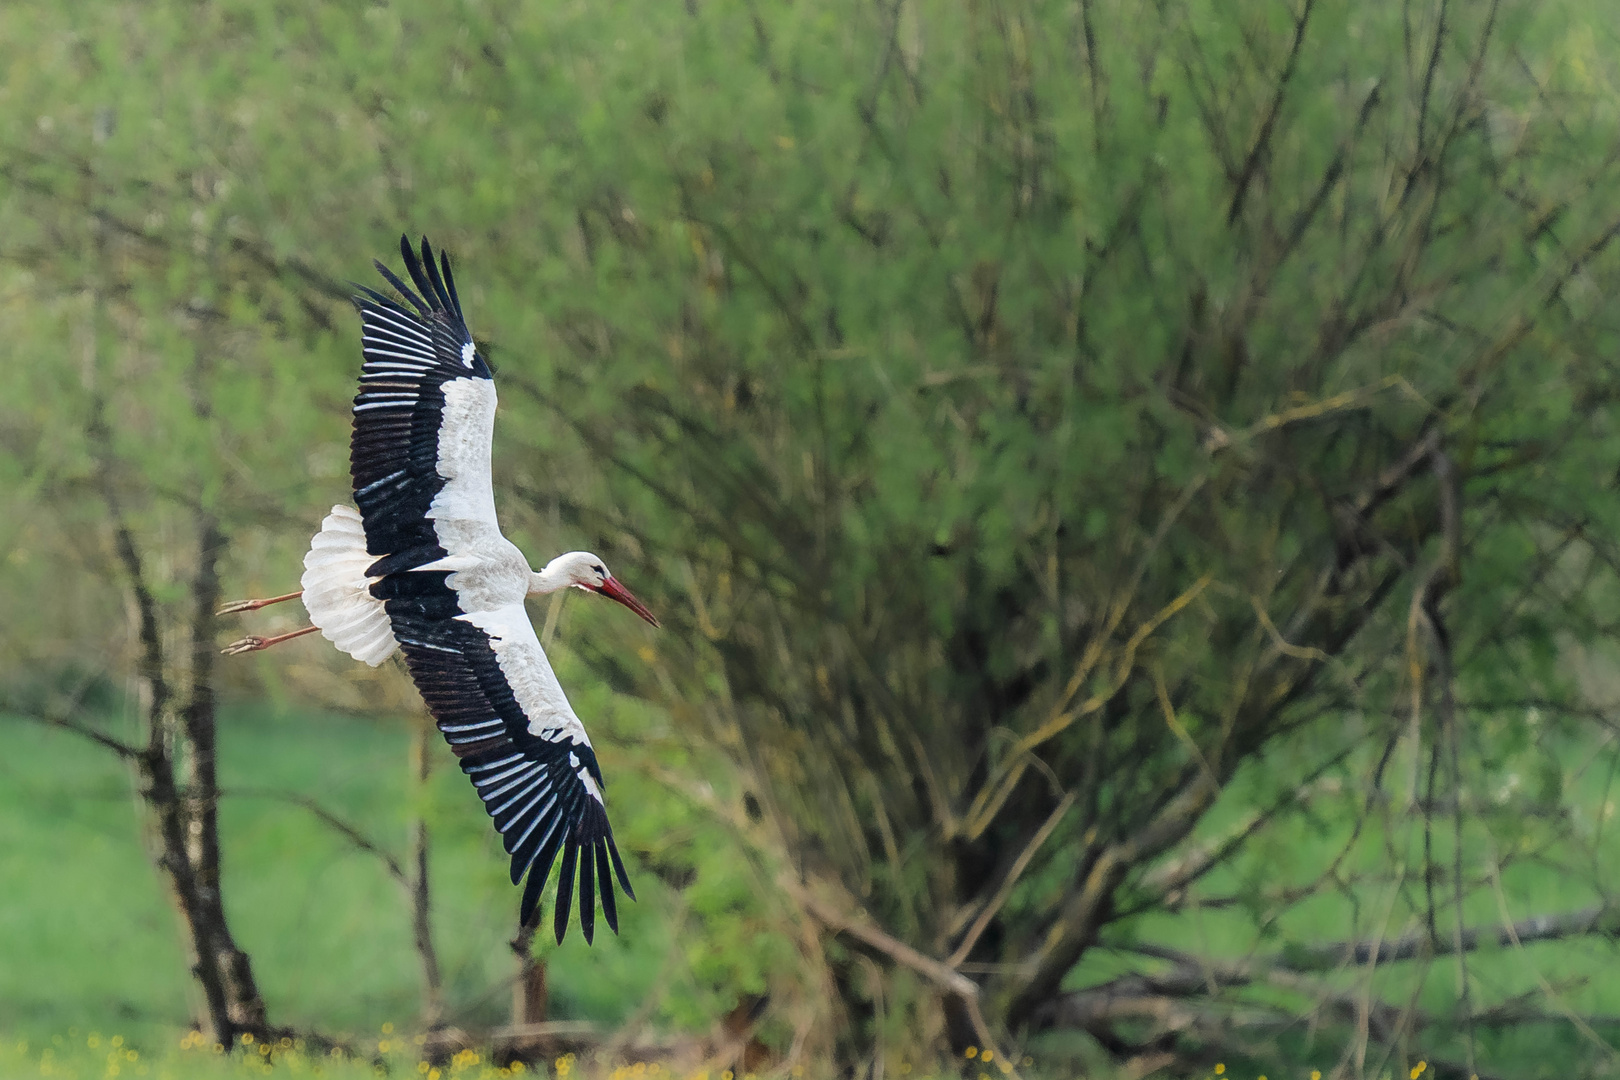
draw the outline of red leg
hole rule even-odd
[[[232,602],[225,605],[217,611],[215,615],[222,615],[257,610],[266,606],[298,598],[303,593],[298,591],[266,599],[256,599]]]
[[[319,628],[312,625],[304,628],[268,638],[256,636],[250,636],[233,643],[221,651],[226,655],[239,655],[249,652],[263,650],[285,641],[315,632]]]

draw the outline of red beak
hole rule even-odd
[[[655,616],[627,589],[616,578],[608,577],[597,591],[627,607],[656,628],[661,626]]]

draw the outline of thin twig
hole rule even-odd
[[[228,792],[221,790],[220,796],[264,798],[301,807],[348,840],[354,847],[380,859],[392,878],[408,891],[412,889],[412,880],[398,860],[359,830],[309,797],[274,789],[249,787],[232,789]]]
[[[60,728],[75,733],[100,745],[125,759],[136,759],[141,753],[139,749],[112,736],[106,734],[80,721],[64,716],[49,716],[36,713],[7,710],[4,715],[38,724],[42,726]]]
[[[1270,143],[1273,131],[1281,111],[1288,87],[1296,69],[1306,30],[1315,0],[1306,0],[1304,7],[1296,21],[1289,54],[1277,81],[1271,102],[1239,175],[1227,214],[1227,225],[1234,225],[1242,213],[1248,192]]]

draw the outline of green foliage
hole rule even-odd
[[[344,496],[344,416],[355,364],[342,287],[407,226],[455,253],[471,321],[498,367],[497,484],[508,529],[537,561],[569,545],[598,549],[667,622],[661,635],[593,611],[559,627],[585,664],[558,666],[603,746],[618,825],[642,867],[665,880],[676,984],[659,1014],[695,1028],[753,993],[771,994],[775,1038],[858,1063],[977,1040],[969,1018],[891,949],[851,950],[825,905],[932,958],[964,952],[998,1032],[1060,1023],[1066,990],[1151,969],[1098,951],[1154,942],[1225,957],[1499,917],[1495,893],[1589,901],[1581,860],[1601,856],[1594,715],[1606,701],[1615,557],[1614,290],[1614,49],[1575,5],[1441,6],[1101,2],[884,5],[401,3],[300,9],[221,0],[201,5],[97,4],[91,17],[17,4],[0,14],[7,61],[0,120],[0,324],[12,380],[0,412],[5,594],[29,620],[0,655],[27,705],[123,684],[132,665],[105,505],[111,491],[141,540],[166,618],[182,618],[202,510],[231,536],[225,575],[243,594],[287,579],[320,512]],[[409,693],[383,675],[360,698],[335,660],[233,668],[232,689],[397,713]],[[598,944],[580,1009],[623,1016],[642,965]],[[463,854],[490,842],[435,798],[432,815]],[[1173,1035],[1195,1059],[1231,1032],[1203,1020]],[[1547,886],[1514,883],[1516,850],[1542,852]],[[1471,999],[1425,997],[1434,1015],[1506,1000],[1482,984]],[[1224,929],[1188,937],[1203,903]],[[1412,985],[1403,971],[1376,987],[1394,1001]]]

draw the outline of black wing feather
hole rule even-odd
[[[597,874],[598,891],[601,898],[604,916],[611,930],[617,935],[618,929],[616,902],[608,862],[609,862],[605,838],[597,842],[595,859]]]
[[[588,944],[593,942],[595,923],[595,889],[596,877],[594,863],[594,846],[589,844],[579,846],[579,876],[578,885],[581,932]]]
[[[564,832],[559,831],[553,839],[539,851],[529,872],[528,880],[524,890],[520,912],[520,925],[535,925],[534,918],[539,905],[540,897],[556,858],[562,848],[565,836]]]
[[[358,285],[354,301],[362,317],[364,364],[354,407],[354,427],[351,443],[351,473],[356,504],[362,516],[369,551],[377,557],[394,556],[387,572],[408,567],[398,565],[408,552],[417,566],[445,555],[427,512],[446,482],[437,472],[438,444],[444,404],[443,384],[461,378],[490,378],[488,366],[474,349],[469,360],[463,347],[473,341],[461,313],[441,284],[437,289],[402,236],[407,267],[418,288],[414,291],[382,263],[375,264],[384,278],[416,311],[376,290]]]
[[[421,249],[422,258],[428,282],[441,308],[451,315],[455,311],[427,238],[423,237]]]
[[[621,886],[632,901],[636,899],[625,867],[610,831],[604,838],[609,854],[611,855],[614,871]]]
[[[450,259],[447,252],[441,251],[440,258],[443,281],[448,293],[450,304],[459,319],[465,322],[451,269]]]
[[[378,260],[373,260],[373,265],[396,291],[406,298],[416,309],[418,314],[424,319],[430,318],[433,310],[419,295],[401,281],[387,265]],[[408,265],[415,258],[402,236],[402,241]]]
[[[590,746],[565,737],[555,742],[533,735],[484,631],[459,618],[447,571],[419,571],[387,575],[377,583],[414,682],[474,785],[503,840],[514,885],[528,875],[519,910],[524,924],[532,922],[547,878],[559,853],[562,858],[555,920],[560,933],[566,928],[577,866],[583,874],[579,890],[582,932],[591,941],[598,894],[609,924],[617,933],[617,909],[605,865],[610,857],[628,896],[633,898],[603,804],[588,791],[580,773],[596,774],[596,761]]]
[[[564,939],[568,923],[573,891],[576,863],[579,849],[577,845],[571,844],[565,849],[559,875],[556,902],[554,908],[554,931],[558,945]]]

